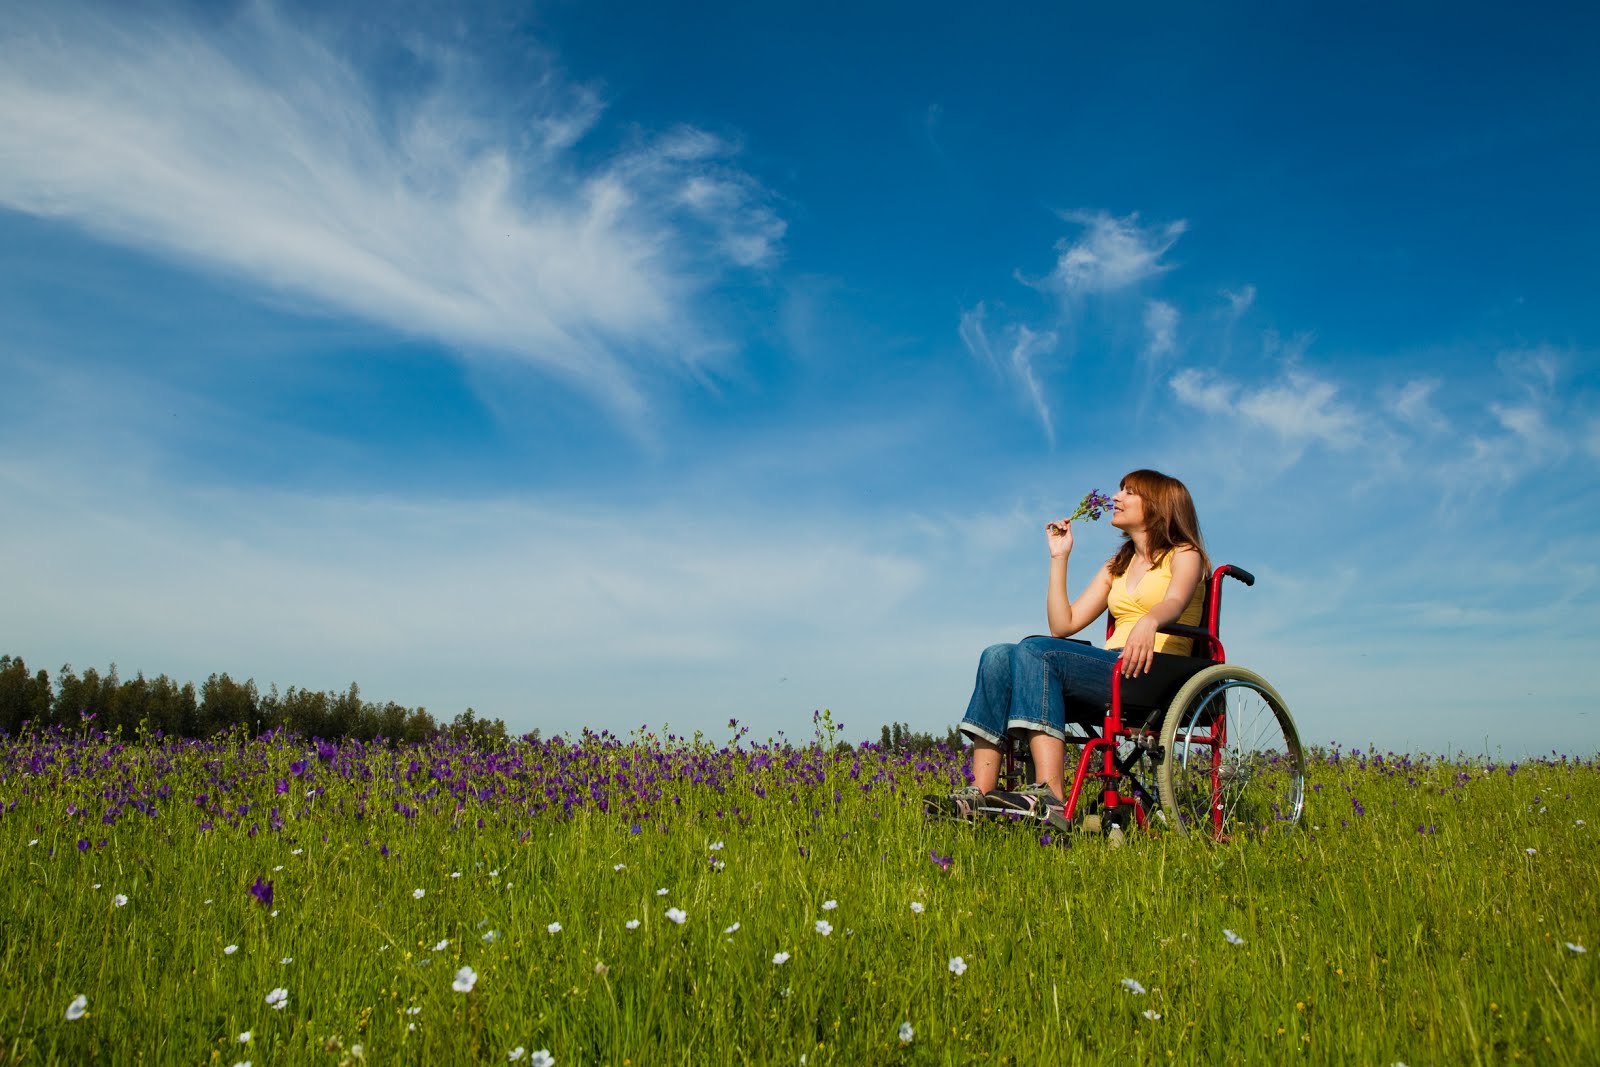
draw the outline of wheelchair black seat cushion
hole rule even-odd
[[[1120,687],[1124,722],[1131,722],[1136,717],[1129,715],[1129,708],[1154,709],[1164,710],[1187,681],[1204,669],[1215,665],[1216,661],[1205,657],[1183,656],[1157,652],[1154,656],[1151,668],[1147,673],[1133,678],[1124,678]]]

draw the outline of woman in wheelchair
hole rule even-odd
[[[1182,482],[1150,469],[1127,473],[1113,499],[1112,523],[1125,537],[1116,555],[1102,564],[1077,599],[1068,598],[1068,564],[1074,541],[1069,521],[1059,520],[1046,525],[1050,564],[1046,603],[1050,636],[991,646],[981,654],[974,691],[959,729],[974,741],[972,785],[948,798],[948,806],[960,815],[995,804],[1033,810],[1063,829],[1065,739],[1067,722],[1099,722],[1111,697],[1113,671],[1132,679],[1152,670],[1157,652],[1189,655],[1191,639],[1157,632],[1169,623],[1199,624],[1209,566],[1192,497]],[[1026,736],[1038,782],[1016,794],[994,793],[1009,736]],[[1065,639],[1083,630],[1109,608],[1115,625],[1104,649]]]

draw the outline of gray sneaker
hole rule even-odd
[[[980,809],[986,805],[986,795],[974,786],[969,785],[951,793],[926,795],[923,799],[924,813],[928,818],[951,817],[970,820],[975,817]]]
[[[1015,791],[997,792],[989,795],[989,801],[994,806],[1013,811],[1023,812],[1042,817],[1042,810],[1046,802],[1061,803],[1044,783],[1036,783]]]

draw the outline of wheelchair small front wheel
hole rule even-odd
[[[1183,833],[1206,834],[1220,839],[1246,832],[1295,827],[1304,804],[1304,759],[1297,731],[1280,694],[1255,672],[1222,663],[1195,674],[1174,697],[1162,722],[1157,783],[1160,802],[1169,822]]]

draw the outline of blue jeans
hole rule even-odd
[[[1063,739],[1069,709],[1075,718],[1098,722],[1111,697],[1112,674],[1121,650],[1105,650],[1080,642],[1035,636],[1016,644],[997,644],[985,649],[981,656],[973,695],[959,729],[970,736],[997,744],[1011,731],[1042,732]]]

